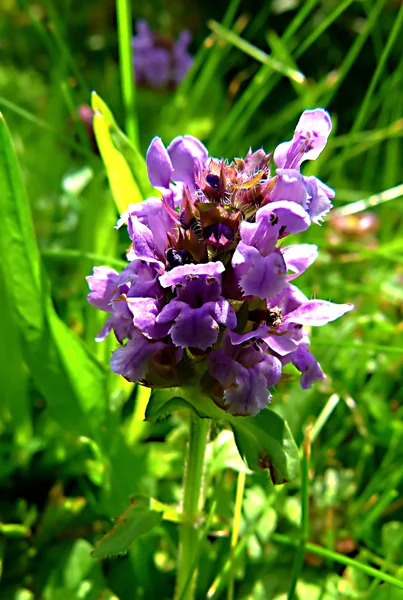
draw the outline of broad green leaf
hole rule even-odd
[[[152,394],[151,398],[147,406],[145,414],[146,420],[151,422],[155,422],[160,419],[164,418],[173,412],[185,408],[191,410],[200,416],[194,407],[187,401],[180,397],[174,397],[166,401],[166,396],[160,392]]]
[[[2,226],[0,247],[5,281],[11,300],[13,293],[24,301],[12,302],[26,338],[31,339],[40,333],[43,327],[43,318],[41,302],[42,287],[40,277],[40,260],[33,228],[30,209],[23,186],[19,167],[4,118],[0,113],[0,215]]]
[[[299,459],[298,450],[287,423],[276,413],[266,408],[254,417],[235,417],[220,409],[212,400],[200,394],[197,389],[187,388],[171,388],[173,389],[158,390],[152,394],[146,413],[146,420],[155,420],[181,408],[191,408],[201,417],[207,417],[217,419],[228,423],[232,428],[239,453],[248,467],[253,471],[268,470],[274,484],[280,484],[288,482],[296,478],[299,472]]]
[[[0,199],[0,217],[2,224],[0,251],[3,279],[7,292],[8,302],[15,312],[17,328],[16,335],[20,335],[25,360],[31,372],[36,385],[47,401],[47,405],[54,418],[73,435],[89,433],[90,428],[96,428],[99,424],[106,405],[106,372],[90,354],[84,343],[62,321],[55,312],[47,279],[41,264],[33,227],[29,203],[24,190],[18,163],[4,118],[0,118],[0,187],[2,191]],[[96,413],[96,418],[91,421],[88,417],[90,413]]]
[[[277,414],[269,409],[264,409],[257,415],[253,417],[232,417],[231,424],[239,452],[250,469],[257,471],[263,469],[269,470],[273,484],[280,484],[288,482],[296,478],[299,472],[299,459],[298,450],[287,423]]]
[[[0,323],[0,339],[7,343],[0,343],[0,394],[1,398],[0,407],[0,419],[6,422],[11,421],[14,434],[17,444],[25,442],[32,435],[31,414],[28,392],[27,371],[25,367],[20,334],[16,315],[7,288],[4,276],[4,263],[0,262],[0,296],[2,304]],[[4,238],[0,235],[0,246]],[[1,249],[0,255],[4,255]]]
[[[130,203],[137,203],[151,195],[158,195],[158,193],[149,182],[145,160],[118,127],[112,114],[107,106],[97,94],[92,92],[92,107],[94,111],[93,126],[99,149],[106,168],[111,189],[119,212],[122,213],[126,211]]]
[[[147,505],[137,503],[134,500],[129,507],[117,520],[116,524],[96,545],[94,551],[90,554],[95,558],[101,558],[112,557],[127,552],[130,547],[135,541],[139,537],[150,531],[162,521],[162,513],[151,509]]]

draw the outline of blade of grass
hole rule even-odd
[[[246,473],[243,471],[239,471],[237,479],[236,497],[235,504],[234,515],[231,539],[231,564],[229,574],[228,589],[227,600],[233,600],[234,596],[235,572],[235,551],[237,544],[239,535],[242,510],[242,504],[245,485]]]
[[[70,85],[66,81],[62,81],[60,85],[63,95],[66,104],[69,110],[70,117],[76,128],[77,133],[81,144],[87,151],[90,156],[91,154],[91,146],[88,134],[85,127],[84,123],[80,119],[77,112],[77,108],[72,97]]]
[[[258,514],[243,535],[239,543],[237,544],[232,561],[230,556],[227,559],[219,574],[215,578],[208,591],[206,596],[209,600],[218,598],[225,586],[231,567],[232,562],[236,562],[243,552],[246,547],[249,540],[256,532],[258,528],[261,519],[264,515],[267,509],[273,503],[273,497],[267,498]]]
[[[274,30],[272,30],[267,33],[266,38],[268,45],[271,50],[274,57],[279,59],[284,64],[291,68],[294,72],[299,73],[300,71],[296,62],[292,56],[287,46]],[[310,98],[313,92],[312,86],[305,85],[301,85],[292,78],[290,78],[290,82],[297,96],[304,99],[303,100],[308,107],[311,103]]]
[[[367,352],[367,351],[378,352],[383,352],[393,354],[403,354],[403,347],[397,347],[358,341],[357,342],[349,340],[348,341],[332,340],[332,346],[337,347],[349,348],[355,350]],[[314,343],[317,345],[321,345],[328,346],[329,341],[321,340],[316,338]]]
[[[94,263],[114,266],[121,269],[127,267],[127,262],[123,260],[108,256],[105,256],[90,252],[85,252],[75,249],[67,249],[47,248],[45,249],[41,249],[41,254],[45,259],[62,260],[79,260],[86,259]]]
[[[376,66],[375,70],[362,102],[360,108],[351,128],[350,133],[355,133],[360,131],[365,122],[368,115],[368,112],[374,93],[387,62],[390,53],[397,38],[403,23],[403,4],[402,4],[395,20],[379,61]],[[347,160],[350,155],[350,151],[349,147],[346,147],[338,163],[338,169],[341,170],[342,166]]]
[[[333,212],[334,216],[345,216],[355,214],[374,207],[389,201],[399,198],[403,196],[403,184],[399,185],[364,199],[359,200],[337,209]]]
[[[262,143],[266,136],[271,136],[274,130],[286,125],[295,120],[306,107],[306,99],[303,97],[287,103],[285,107],[280,111],[267,118],[265,118],[264,123],[255,134],[248,135],[248,143],[252,148]],[[324,80],[308,91],[311,105],[315,105],[318,99],[325,89],[329,89],[329,82],[325,78]]]
[[[395,20],[391,31],[389,35],[381,56],[366,92],[364,99],[360,106],[360,108],[352,127],[350,131],[354,133],[360,130],[365,121],[370,103],[371,103],[374,93],[386,64],[390,53],[396,41],[403,23],[403,4],[402,4]]]
[[[282,37],[282,41],[286,42],[290,41],[314,8],[318,4],[319,0],[309,0],[303,3],[299,11],[290,23],[286,29]]]
[[[120,73],[123,104],[125,109],[126,134],[134,146],[138,147],[139,143],[138,132],[138,127],[135,108],[135,79],[133,62],[132,39],[132,22],[131,5],[130,0],[117,0],[116,5],[120,66]]]
[[[73,150],[88,158],[93,158],[93,154],[89,152],[86,148],[68,137],[62,134],[57,130],[51,127],[47,122],[43,120],[9,100],[1,96],[0,97],[0,105],[2,105],[9,110],[26,120],[45,130],[51,134],[57,139],[61,141]]]
[[[355,0],[344,0],[344,2],[337,4],[335,8],[318,26],[314,28],[312,32],[297,48],[294,57],[298,58],[303,55],[306,50],[311,47],[314,43],[329,27]]]
[[[221,151],[229,149],[235,139],[240,139],[250,120],[264,100],[281,79],[281,75],[274,73],[267,65],[263,65],[259,70],[241,96],[232,108],[227,117],[216,131],[210,143],[213,147],[214,152],[219,140],[221,142]],[[328,28],[334,19],[334,15],[340,16],[339,7],[336,7],[326,20]],[[309,44],[304,44],[304,53],[316,40],[316,35],[309,38]],[[288,39],[286,33],[282,38],[284,43]],[[303,54],[297,51],[295,57],[297,58]],[[343,10],[347,8],[346,3],[343,3]],[[222,142],[225,137],[225,144],[222,149],[223,142]]]
[[[313,444],[327,422],[327,421],[337,406],[341,398],[336,394],[332,394],[320,413],[312,427],[310,434],[310,443]]]
[[[188,101],[189,107],[197,107],[203,95],[208,88],[209,85],[219,64],[223,59],[227,53],[224,48],[220,48],[216,41],[211,49],[208,56],[204,63],[203,67],[199,73],[198,78],[193,87]],[[232,25],[241,0],[231,0],[228,6],[225,14],[223,18],[222,25],[226,28],[230,28]]]
[[[250,43],[233,32],[225,28],[214,20],[209,20],[207,24],[210,29],[217,35],[228,43],[238,48],[247,55],[253,58],[263,64],[270,66],[272,70],[278,72],[291,80],[295,83],[300,85],[305,82],[305,76],[299,71],[294,69],[283,62],[273,57]]]
[[[48,26],[45,30],[54,42],[56,47],[56,58],[60,59],[59,53],[70,69],[72,74],[77,81],[82,90],[89,99],[90,88],[82,75],[70,50],[70,46],[65,40],[62,34],[64,27],[64,23],[57,10],[54,3],[50,0],[44,0],[52,22]]]
[[[379,0],[374,6],[367,20],[363,29],[359,34],[351,46],[344,59],[343,63],[337,71],[333,87],[322,100],[323,106],[328,106],[336,94],[341,84],[344,80],[358,57],[368,37],[377,23],[382,10],[387,0]]]
[[[360,562],[352,558],[311,543],[306,543],[306,550],[318,556],[321,556],[328,559],[343,565],[353,567],[368,575],[397,587],[403,590],[403,581],[400,580],[390,575]],[[283,534],[273,533],[271,537],[273,542],[289,546],[298,546],[298,541],[294,540]]]

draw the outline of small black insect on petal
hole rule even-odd
[[[172,248],[168,248],[165,253],[168,266],[169,271],[170,270],[178,266],[182,266],[186,264],[190,264],[194,261],[191,255],[187,250],[175,250]]]
[[[205,179],[206,179],[206,181],[213,189],[218,190],[219,188],[220,180],[219,176],[212,174],[208,174]]]

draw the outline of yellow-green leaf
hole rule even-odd
[[[92,107],[94,111],[93,125],[97,142],[107,173],[110,185],[118,211],[122,213],[126,211],[130,203],[137,203],[152,195],[160,195],[150,183],[148,177],[146,163],[144,159],[119,128],[109,108],[97,94],[92,92]]]

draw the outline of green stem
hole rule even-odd
[[[191,412],[189,439],[185,467],[182,518],[179,534],[179,548],[178,565],[175,598],[183,600],[191,600],[193,596],[197,573],[197,568],[188,583],[189,574],[193,567],[195,555],[197,550],[199,534],[197,526],[197,522],[202,503],[203,496],[202,494],[204,467],[204,460],[209,428],[210,419],[201,419]]]
[[[125,122],[126,134],[134,146],[138,147],[138,132],[135,105],[135,81],[133,61],[132,42],[132,17],[130,0],[116,0],[116,11],[117,17],[121,83],[123,103],[125,110]]]

